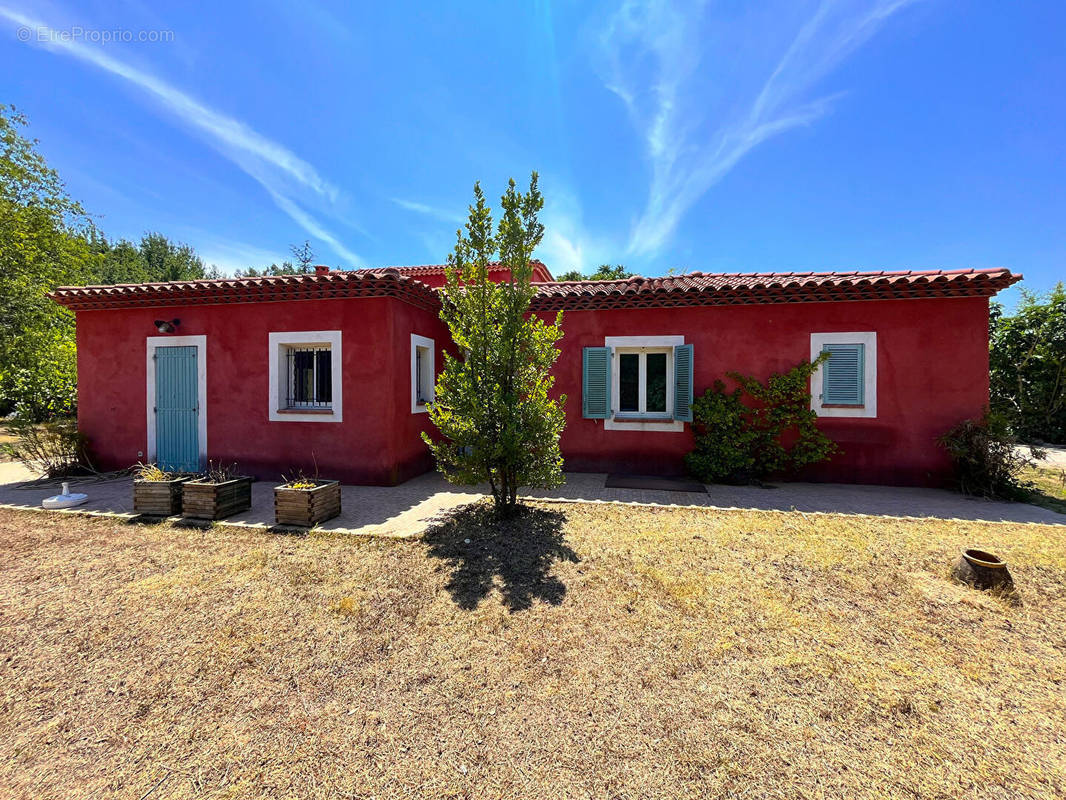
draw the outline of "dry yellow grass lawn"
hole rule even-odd
[[[8,461],[12,460],[5,450],[4,445],[13,444],[17,441],[17,437],[11,434],[8,428],[2,424],[0,424],[0,462]]]
[[[1063,528],[762,513],[543,504],[500,533],[475,509],[418,542],[129,525],[98,519],[0,510],[0,793],[5,797],[176,797],[763,798],[1025,798],[1066,796],[1066,545]],[[1020,606],[951,583],[947,569],[961,548],[974,544],[1009,559],[1022,596]]]
[[[1034,490],[1031,502],[1058,512],[1066,514],[1066,469],[1051,467],[1028,467],[1023,469],[1020,476],[1023,480],[1031,482]]]

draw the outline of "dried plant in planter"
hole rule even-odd
[[[199,476],[188,481],[182,487],[182,515],[189,518],[215,520],[222,519],[251,508],[251,486],[253,478],[239,475],[236,463],[228,464],[209,461],[207,470]]]
[[[314,477],[310,478],[301,469],[291,477],[283,475],[284,483],[274,489],[276,524],[310,527],[339,515],[341,511],[341,495],[339,482],[334,480],[322,480],[318,477],[317,462]]]
[[[317,485],[318,479],[317,475],[313,478],[307,477],[302,470],[290,477],[283,474],[282,477],[284,482],[280,488],[303,489],[312,489]]]
[[[182,487],[189,477],[171,473],[154,464],[138,463],[135,468],[134,491],[134,509],[137,513],[150,515],[169,516],[180,513],[182,508]]]
[[[145,464],[139,462],[134,468],[135,479],[139,481],[150,482],[162,482],[172,480],[175,476],[174,474],[164,470],[156,464]]]
[[[195,480],[201,483],[224,483],[241,477],[236,463],[226,464],[222,462],[209,461],[207,469]]]

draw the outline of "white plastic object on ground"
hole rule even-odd
[[[73,507],[84,503],[88,500],[88,495],[84,493],[70,493],[68,482],[62,482],[62,494],[49,497],[42,501],[42,506],[46,509],[59,509]]]

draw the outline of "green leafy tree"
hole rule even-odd
[[[194,280],[219,276],[217,270],[205,268],[202,260],[189,245],[182,243],[174,243],[161,233],[149,232],[143,236],[139,247],[150,281],[159,282]]]
[[[46,296],[59,285],[131,283],[135,282],[196,279],[218,275],[214,268],[208,269],[189,245],[174,243],[160,233],[147,233],[137,245],[123,239],[111,244],[95,227],[79,203],[69,197],[59,177],[37,150],[38,143],[22,134],[27,119],[9,107],[0,105],[0,415],[16,411],[23,420],[36,421],[73,412],[76,400],[76,359],[73,315]]]
[[[149,232],[144,235],[138,245],[123,238],[113,243],[98,235],[90,237],[90,245],[96,256],[93,268],[92,282],[107,285],[125,283],[157,282],[191,280],[218,277],[219,273],[215,267],[206,267],[193,248],[186,244],[174,242],[161,233]]]
[[[73,315],[50,300],[46,294],[59,285],[83,283],[92,275],[95,256],[90,246],[92,224],[80,205],[69,197],[56,172],[49,167],[37,149],[37,142],[22,135],[27,120],[12,108],[0,104],[0,413],[5,414],[17,408],[22,416],[40,419],[69,412],[74,408],[76,376]]]
[[[445,366],[437,381],[435,401],[428,411],[442,438],[422,436],[435,455],[439,469],[451,483],[466,484],[489,483],[498,515],[508,515],[516,509],[518,486],[551,487],[563,482],[559,437],[565,423],[562,407],[566,397],[549,398],[555,380],[549,373],[559,355],[562,314],[551,324],[528,312],[534,290],[531,286],[533,253],[545,232],[537,217],[544,204],[533,172],[528,193],[517,192],[513,179],[501,200],[502,215],[496,230],[480,184],[475,184],[474,197],[465,231],[458,231],[455,250],[448,260],[440,314],[463,358],[444,353]],[[511,281],[496,283],[489,279],[488,264],[495,260],[511,271]]]
[[[598,267],[596,271],[589,276],[584,276],[580,271],[574,270],[564,273],[555,279],[559,281],[573,281],[590,280],[594,281],[623,280],[635,275],[622,265],[613,265],[603,264]]]
[[[990,370],[991,404],[993,411],[1005,418],[1016,436],[1028,440],[1037,439],[1054,443],[1066,443],[1066,287],[1060,282],[1049,293],[1039,294],[1023,290],[1021,302],[1014,314],[1006,315],[1001,304],[993,303],[990,316]]]
[[[96,257],[91,278],[91,283],[106,285],[149,282],[150,278],[146,264],[137,246],[125,239],[113,243],[94,232],[90,239],[90,247]]]

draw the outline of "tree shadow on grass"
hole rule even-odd
[[[578,563],[581,559],[564,541],[563,527],[566,518],[562,512],[524,507],[512,518],[502,520],[495,518],[491,506],[478,504],[457,510],[424,535],[429,555],[444,560],[453,571],[446,587],[460,608],[473,610],[497,585],[505,606],[513,612],[530,608],[536,599],[555,605],[561,603],[567,591],[565,585],[550,572],[556,561],[563,560]]]

